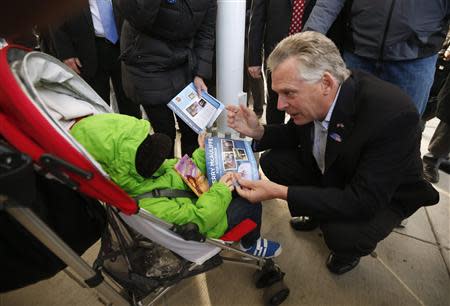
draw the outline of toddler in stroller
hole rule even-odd
[[[177,159],[166,159],[171,155],[172,145],[170,138],[163,134],[157,133],[150,135],[150,125],[148,121],[118,114],[100,114],[84,118],[73,125],[70,132],[75,139],[99,162],[115,183],[131,196],[139,200],[139,207],[168,222],[180,225],[191,223],[195,224],[201,234],[209,238],[218,238],[245,219],[249,219],[255,222],[257,227],[243,237],[240,242],[240,248],[247,253],[259,257],[270,258],[278,256],[281,252],[281,244],[260,237],[260,230],[262,210],[261,205],[253,204],[238,196],[233,196],[233,174],[227,174],[222,177],[219,182],[214,183],[209,190],[200,196],[189,196],[186,192],[180,196],[164,195],[164,189],[190,191],[189,187],[184,183],[181,177],[174,169]],[[192,158],[201,171],[205,173],[205,164],[204,141],[203,137],[199,137],[199,148],[194,151]]]

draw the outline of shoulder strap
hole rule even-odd
[[[145,198],[153,198],[166,197],[173,198],[180,197],[197,198],[197,196],[191,191],[182,190],[174,189],[155,189],[150,192],[139,195],[133,198],[137,201],[138,201]]]

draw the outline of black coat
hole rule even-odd
[[[95,39],[95,32],[89,5],[82,10],[80,14],[74,16],[68,19],[58,27],[52,27],[47,34],[48,43],[51,54],[61,60],[76,57],[80,60],[82,67],[80,68],[81,76],[91,78],[95,75],[98,65],[98,60],[97,49]],[[114,11],[118,30],[120,30],[121,22],[122,22],[116,10]]]
[[[264,47],[264,56],[267,58],[279,41],[288,36],[289,29],[291,21],[292,7],[293,0],[253,0],[250,19],[249,36],[249,66],[261,66],[262,62],[262,51]],[[303,22],[305,23],[316,1],[314,0],[306,0],[305,5],[305,9],[303,17]]]
[[[121,45],[123,65],[123,78],[124,88],[127,95],[137,103],[158,105],[167,103],[197,75],[206,79],[211,77],[212,63],[214,44],[217,4],[215,0],[178,0],[172,2],[167,0],[157,1],[117,0],[117,6],[124,19],[121,38]]]
[[[406,218],[422,206],[438,203],[439,195],[428,182],[422,178],[422,168],[420,156],[420,139],[419,116],[409,97],[396,87],[369,74],[359,71],[353,71],[351,76],[343,83],[330,121],[325,156],[325,169],[321,186],[288,186],[288,204],[293,216],[306,215],[323,219],[362,219],[369,218],[386,205],[392,205]],[[266,126],[263,138],[255,144],[258,151],[270,148],[301,148],[300,160],[307,167],[317,167],[312,152],[312,134],[315,124],[295,125],[291,119],[287,124]]]

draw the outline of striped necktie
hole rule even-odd
[[[102,25],[104,29],[105,38],[114,44],[118,41],[118,34],[115,22],[113,10],[111,0],[96,0]]]

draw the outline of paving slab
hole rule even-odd
[[[394,274],[426,305],[449,305],[450,297],[450,278],[438,247],[417,240],[393,233],[377,246],[376,252],[380,260],[385,263]]]
[[[450,198],[442,192],[440,195],[440,201],[438,204],[431,206],[425,208],[431,221],[431,225],[436,236],[438,243],[443,247],[450,250]]]
[[[63,305],[80,306],[84,306],[88,305],[93,306],[104,306],[98,299],[98,295],[93,290],[80,287],[77,282],[70,278],[63,272],[59,272],[51,279],[42,281],[26,287],[22,289],[16,290],[0,295],[0,306],[27,306],[31,305],[36,306],[59,306]]]
[[[422,207],[411,216],[409,218],[404,228],[397,228],[393,231],[402,234],[407,235],[430,243],[436,245],[437,243],[435,236],[430,225],[429,219],[424,208]]]

